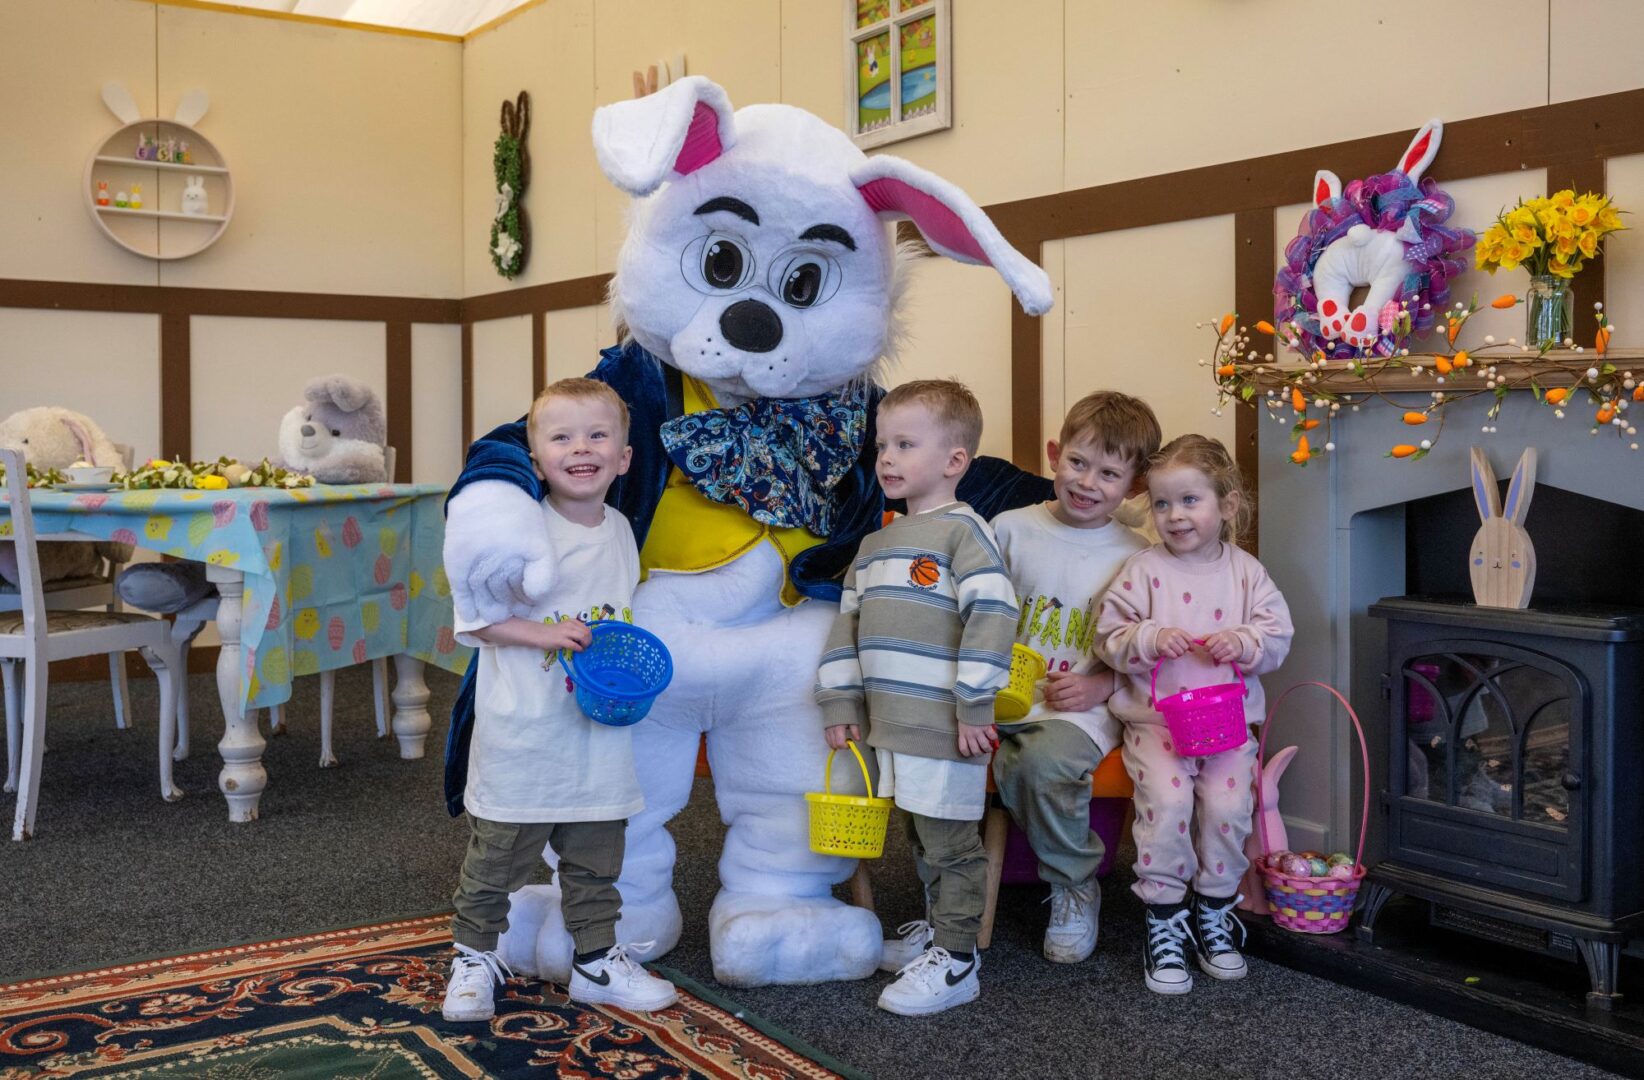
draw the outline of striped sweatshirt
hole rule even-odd
[[[904,517],[865,537],[845,578],[840,607],[821,660],[815,692],[826,726],[865,724],[868,744],[876,748],[936,759],[959,760],[956,725],[989,726],[996,692],[1008,683],[1011,650],[1019,614],[1014,590],[989,525],[968,506],[958,501],[914,516]]]

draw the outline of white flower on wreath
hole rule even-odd
[[[505,233],[500,233],[492,252],[503,264],[509,264],[521,249],[519,241]]]
[[[511,204],[514,194],[510,184],[504,182],[498,190],[496,196],[494,220],[501,220],[507,212]]]

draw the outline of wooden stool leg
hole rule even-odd
[[[871,878],[866,861],[859,861],[849,881],[852,905],[874,912],[874,898]]]
[[[995,918],[1009,824],[1009,814],[1001,807],[994,806],[989,808],[984,819],[983,830],[983,844],[987,857],[987,868],[982,919],[977,941],[978,949],[985,949],[990,946]]]

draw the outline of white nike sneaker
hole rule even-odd
[[[976,999],[980,994],[979,979],[980,955],[977,951],[962,960],[954,957],[945,949],[932,945],[898,972],[897,978],[885,987],[877,1001],[878,1008],[900,1015],[915,1016],[935,1014]]]
[[[883,941],[879,971],[897,972],[916,959],[933,943],[934,930],[927,920],[915,920],[903,924],[897,928],[898,938],[888,938]]]
[[[678,999],[677,991],[671,983],[650,973],[629,955],[629,950],[642,951],[653,946],[654,942],[616,944],[602,956],[586,964],[573,961],[568,993],[570,1000],[585,1003],[611,1004],[632,1011],[655,1011],[675,1004]]]
[[[1101,894],[1096,878],[1092,877],[1081,884],[1072,886],[1052,884],[1050,897],[1051,917],[1043,942],[1042,951],[1047,960],[1057,963],[1078,963],[1091,956],[1097,941]]]
[[[443,1019],[452,1022],[480,1022],[490,1020],[495,1014],[494,988],[512,977],[512,972],[494,951],[483,952],[455,943],[456,954],[452,960],[442,1007]]]

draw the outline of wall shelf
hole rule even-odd
[[[193,127],[173,120],[143,119],[127,123],[99,142],[86,162],[82,180],[82,196],[92,221],[111,241],[139,256],[163,261],[187,258],[206,250],[222,236],[234,214],[235,192],[232,174],[220,151]],[[131,155],[143,134],[160,143],[172,138],[187,143],[195,164],[137,159]],[[188,176],[203,177],[211,214],[182,214],[182,196]],[[144,185],[142,209],[97,204],[97,183],[106,182],[110,198],[135,183]]]
[[[1309,385],[1336,393],[1430,393],[1435,390],[1458,392],[1486,389],[1479,370],[1494,364],[1498,381],[1504,381],[1509,389],[1529,390],[1531,381],[1543,387],[1571,385],[1575,380],[1571,370],[1578,363],[1600,368],[1606,362],[1620,369],[1635,363],[1644,374],[1644,348],[1612,348],[1602,357],[1590,349],[1577,353],[1572,349],[1555,349],[1539,359],[1532,353],[1523,354],[1523,359],[1507,351],[1474,356],[1474,365],[1445,377],[1442,383],[1432,373],[1435,354],[1413,354],[1396,365],[1386,361],[1365,362],[1366,377],[1357,376],[1343,361],[1334,361],[1312,372],[1318,376]],[[1261,389],[1280,389],[1311,371],[1307,366],[1299,364],[1272,364],[1254,380]],[[1418,374],[1408,369],[1411,364],[1421,364],[1428,373]]]
[[[127,207],[105,206],[97,206],[96,211],[100,214],[115,214],[198,222],[221,223],[228,221],[227,217],[220,215],[196,215],[179,212],[142,209],[134,209]]]
[[[110,155],[95,155],[94,161],[101,164],[176,171],[203,174],[226,174],[230,171],[226,167],[210,165],[168,162]]]

